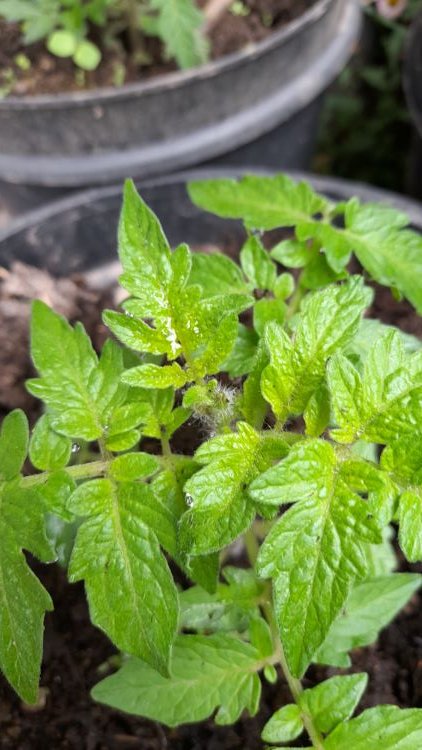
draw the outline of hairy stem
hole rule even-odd
[[[109,466],[109,461],[105,460],[99,460],[93,462],[66,467],[64,470],[74,479],[77,480],[100,477],[106,474]],[[29,487],[42,484],[47,480],[51,473],[52,472],[46,471],[41,473],[23,477],[21,481],[24,486]]]

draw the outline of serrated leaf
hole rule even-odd
[[[249,527],[256,513],[256,509],[247,492],[248,485],[255,477],[271,464],[275,457],[285,455],[286,445],[282,436],[272,438],[260,436],[253,428],[245,423],[238,423],[238,432],[211,439],[203,444],[195,454],[195,460],[206,465],[185,484],[185,491],[190,507],[181,520],[180,535],[180,546],[188,553],[194,555],[220,550],[232,541]]]
[[[37,700],[42,650],[44,612],[53,609],[51,598],[27,564],[23,551],[27,550],[44,562],[50,562],[54,557],[46,536],[44,521],[45,508],[41,498],[35,491],[21,489],[18,475],[26,455],[28,440],[28,424],[25,416],[18,410],[4,418],[0,438],[0,474],[2,478],[0,485],[0,566],[0,668],[9,682],[24,701],[34,704]]]
[[[320,440],[311,440],[293,449],[285,460],[278,464],[279,470],[275,478],[281,502],[296,500],[295,504],[280,519],[269,533],[260,551],[256,568],[261,576],[273,578],[275,609],[287,660],[294,676],[301,677],[316,651],[325,639],[330,627],[346,601],[355,580],[365,574],[366,559],[362,542],[380,542],[379,533],[366,504],[347,484],[347,476],[342,475],[342,465],[338,464],[335,452],[331,445]],[[284,469],[286,463],[297,472],[303,471],[303,481],[296,488],[290,472]],[[268,488],[263,487],[263,496],[268,495]]]
[[[157,365],[149,364],[127,371],[124,382],[141,387],[181,387],[184,383],[197,380],[220,370],[220,366],[230,353],[236,339],[239,313],[253,304],[253,298],[239,293],[201,297],[201,286],[189,284],[192,268],[192,257],[186,245],[179,246],[172,254],[158,220],[138,195],[132,183],[126,185],[119,236],[120,256],[124,270],[120,283],[134,296],[123,304],[131,317],[127,320],[113,312],[106,313],[106,318],[116,335],[133,348],[156,354],[166,354],[169,361],[184,356],[186,372],[176,363],[163,368],[160,376]]]
[[[300,696],[300,708],[311,716],[314,724],[321,733],[328,734],[341,722],[350,718],[360,700],[368,682],[368,676],[364,673],[333,677],[310,689],[305,690]]]
[[[40,470],[55,470],[60,469],[66,466],[70,460],[71,454],[72,443],[70,439],[55,432],[51,426],[49,417],[46,413],[38,420],[31,436],[29,447],[29,457],[33,466]]]
[[[379,633],[396,615],[420,586],[422,579],[420,575],[404,573],[394,573],[363,581],[354,587],[341,615],[333,623],[325,641],[313,659],[317,662],[342,667],[350,666],[348,652],[355,648],[369,645],[376,641]]]
[[[73,329],[63,317],[57,314],[41,301],[36,301],[33,305],[31,328],[31,351],[34,364],[42,377],[27,381],[27,388],[35,396],[42,399],[49,408],[49,418],[52,428],[67,437],[94,440],[102,436],[105,426],[110,422],[110,410],[124,401],[126,391],[120,383],[120,373],[123,368],[121,353],[111,341],[106,344],[99,360],[82,325],[78,323]]]
[[[369,442],[385,444],[415,432],[416,426],[422,417],[422,356],[420,352],[406,354],[399,334],[394,330],[387,333],[374,344],[365,362],[362,377],[354,366],[342,354],[336,354],[330,362],[328,368],[328,380],[335,419],[339,429],[333,430],[332,435],[337,441],[350,443],[359,439]]]
[[[169,56],[175,58],[181,68],[188,68],[197,66],[206,61],[208,56],[208,46],[206,38],[202,34],[202,28],[204,21],[203,14],[192,0],[151,0],[151,8],[156,9],[159,13],[156,23],[157,33],[164,42]]]
[[[302,241],[311,238],[316,239],[322,246],[330,265],[335,271],[339,271],[347,263],[351,253],[354,252],[362,265],[377,282],[399,290],[416,308],[418,312],[422,312],[422,295],[419,279],[422,268],[422,240],[419,234],[406,228],[409,223],[408,217],[394,209],[382,205],[367,203],[362,206],[357,198],[353,198],[342,207],[344,214],[344,228],[318,221],[304,222],[297,229],[298,239]]]
[[[360,205],[356,199],[352,199],[347,206],[345,216],[345,233],[359,261],[375,280],[382,284],[397,288],[414,306],[421,315],[422,311],[422,292],[419,280],[422,269],[422,240],[419,234],[410,230],[401,228],[408,223],[408,218],[397,211],[375,204]]]
[[[296,183],[284,174],[271,177],[245,176],[238,181],[231,179],[217,179],[190,183],[188,187],[189,194],[193,202],[200,207],[225,218],[242,219],[249,229],[269,230],[283,226],[294,226],[301,221],[305,221],[317,213],[325,211],[330,204],[325,198],[316,194],[308,184],[303,182]]]
[[[324,742],[325,750],[343,750],[348,747],[354,750],[367,750],[371,748],[379,748],[383,750],[415,750],[422,744],[422,709],[401,709],[396,706],[385,705],[365,710],[359,717],[347,722],[340,724]]]
[[[116,484],[107,479],[98,479],[80,485],[70,498],[69,507],[73,513],[85,519],[79,528],[69,567],[69,577],[72,582],[84,579],[92,622],[102,629],[119,648],[144,660],[163,673],[167,674],[171,648],[176,632],[178,616],[178,604],[177,593],[169,568],[160,550],[156,535],[142,519],[142,505],[151,493],[150,487],[141,484],[128,482]]]
[[[264,370],[261,382],[262,393],[281,422],[291,414],[299,414],[304,410],[310,398],[323,381],[327,359],[337,350],[345,346],[352,338],[356,332],[363,312],[370,300],[370,293],[359,277],[353,277],[342,286],[332,286],[307,297],[292,341],[285,331],[273,324],[269,324],[266,330],[266,338],[271,364]]]
[[[142,662],[132,659],[126,662],[117,674],[107,678],[93,688],[92,694],[95,699],[110,706],[163,723],[172,727],[182,724],[202,721],[217,709],[216,724],[233,724],[245,709],[253,716],[258,710],[261,687],[259,678],[255,671],[260,667],[260,653],[250,645],[233,636],[218,634],[210,636],[185,635],[178,638],[174,647],[170,678],[166,679]]]
[[[263,740],[271,743],[292,741],[301,735],[304,730],[304,727],[299,706],[295,704],[288,704],[276,712],[265,725],[261,735]]]

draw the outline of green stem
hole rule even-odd
[[[170,444],[169,439],[165,431],[161,433],[161,444],[163,457],[172,457],[172,452]]]
[[[244,541],[249,561],[252,567],[254,567],[258,556],[259,550],[259,544],[257,540],[252,526],[250,529],[245,532],[244,537]]]
[[[108,469],[109,461],[101,460],[83,464],[66,467],[64,470],[74,479],[79,480],[99,477],[106,474]],[[24,486],[29,487],[42,484],[47,480],[51,473],[52,472],[46,471],[41,473],[23,477],[21,480]]]
[[[287,309],[285,318],[286,322],[290,321],[299,309],[302,300],[306,292],[306,290],[302,284],[303,270],[299,276],[297,280],[297,284],[295,289],[292,295]]]

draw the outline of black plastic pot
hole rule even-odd
[[[409,110],[415,127],[415,131],[412,144],[409,174],[409,189],[413,195],[422,198],[422,12],[413,21],[407,33],[403,71],[403,85]]]
[[[322,94],[346,63],[358,36],[360,13],[358,0],[317,0],[315,4],[298,19],[258,44],[192,71],[167,74],[146,82],[127,85],[120,88],[24,99],[9,97],[0,102],[0,198],[11,213],[28,209],[73,188],[111,183],[129,176],[144,178],[212,160],[218,164],[257,164],[280,168],[306,168],[313,151]]]
[[[85,191],[36,210],[13,222],[7,229],[0,233],[0,265],[8,267],[14,259],[49,270],[53,275],[62,276],[79,271],[89,271],[100,281],[103,274],[106,278],[117,271],[115,267],[110,271],[110,263],[117,261],[116,230],[121,205],[122,189],[121,185]],[[144,199],[158,215],[172,244],[187,242],[192,245],[204,243],[223,244],[237,236],[243,236],[243,230],[240,222],[224,220],[202,211],[191,203],[186,191],[186,183],[190,180],[205,179],[228,174],[227,170],[199,170],[191,172],[180,173],[138,184]],[[347,181],[292,172],[292,177],[309,180],[317,190],[336,200],[343,200],[355,195],[366,201],[374,201],[386,203],[404,211],[410,216],[413,226],[422,232],[422,205],[392,193]],[[245,170],[230,170],[230,176],[240,176]]]

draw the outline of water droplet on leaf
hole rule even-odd
[[[80,450],[80,445],[77,443],[73,443],[72,445],[71,452],[74,454],[78,453]]]

